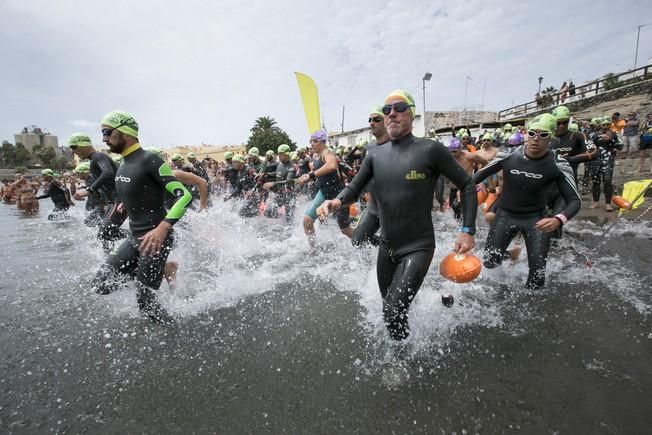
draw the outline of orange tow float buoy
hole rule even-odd
[[[486,189],[483,185],[477,185],[476,188],[478,205],[480,205],[484,203],[487,199],[489,195],[488,191]]]
[[[628,209],[631,205],[631,203],[620,196],[613,196],[612,199],[612,203],[621,209]]]
[[[469,282],[477,278],[481,271],[482,265],[479,259],[475,256],[471,254],[463,254],[451,253],[444,258],[440,264],[440,273],[444,278],[457,283],[464,283]]]

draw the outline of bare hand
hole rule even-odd
[[[463,254],[471,250],[475,245],[475,241],[473,236],[467,233],[460,232],[455,242],[454,251],[459,254]]]
[[[119,203],[116,209],[117,212],[121,214],[124,212],[124,203]]]
[[[74,199],[80,201],[78,200],[82,200],[84,197],[88,196],[88,192],[84,189],[80,189],[82,190],[78,190],[74,195]]]
[[[557,218],[551,217],[553,218],[544,218],[540,220],[535,224],[535,228],[545,233],[549,233],[554,231],[561,226],[561,222]]]
[[[158,253],[171,227],[170,223],[162,222],[157,227],[140,237],[139,252],[145,256],[149,256]]]
[[[308,174],[304,174],[296,180],[296,183],[300,185],[302,185],[306,183],[309,179],[310,178]]]
[[[337,199],[332,200],[328,200],[324,201],[320,207],[316,211],[321,222],[327,217],[329,213],[340,208],[341,206],[341,201]]]
[[[267,182],[262,185],[263,189],[268,190],[269,190],[273,187],[275,183],[273,182]]]

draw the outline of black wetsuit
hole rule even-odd
[[[354,246],[359,246],[366,243],[371,244],[378,247],[379,239],[376,234],[380,227],[380,221],[378,215],[378,206],[374,189],[375,184],[373,179],[364,187],[370,194],[370,199],[366,207],[359,217],[357,225],[353,233],[351,240]],[[365,155],[375,148],[383,145],[387,142],[379,145],[375,140],[367,145]]]
[[[510,154],[502,152],[485,167],[476,173],[473,178],[475,183],[480,183],[488,177],[503,170],[503,184],[500,196],[497,200],[497,214],[489,232],[485,248],[484,265],[489,268],[497,267],[506,255],[507,248],[512,239],[520,232],[526,241],[529,271],[526,287],[536,289],[543,287],[545,283],[545,271],[550,241],[550,233],[545,233],[535,228],[537,222],[547,216],[545,192],[551,184],[556,184],[566,204],[556,217],[563,223],[572,218],[580,209],[581,199],[576,187],[572,170],[567,161],[561,158],[554,151],[549,151],[540,158],[533,159],[526,156],[525,151],[526,147],[522,146]]]
[[[67,188],[58,181],[53,179],[44,188],[44,193],[36,197],[37,199],[50,198],[54,204],[54,208],[53,212],[56,213],[68,210],[71,204],[70,195]],[[51,214],[48,217],[50,220],[54,218]]]
[[[557,152],[558,155],[563,156],[569,163],[574,173],[575,179],[577,182],[577,170],[580,163],[587,162],[591,160],[594,157],[596,149],[592,141],[586,142],[583,133],[567,131],[565,134],[555,137],[551,142],[549,147]]]
[[[294,165],[290,161],[286,162],[279,161],[276,165],[275,170],[275,176],[274,185],[271,190],[275,193],[275,206],[278,207],[285,207],[285,219],[287,223],[291,222],[294,214],[295,204],[294,182],[296,178],[296,173]],[[269,207],[265,211],[266,217],[278,217],[275,207]]]
[[[435,240],[431,214],[435,186],[439,176],[445,176],[462,190],[462,204],[465,226],[473,233],[477,208],[477,198],[474,184],[466,173],[455,161],[445,146],[429,139],[415,138],[411,133],[404,137],[374,148],[368,152],[356,177],[338,196],[344,205],[355,201],[366,184],[374,177],[380,222],[381,238],[377,264],[377,274],[380,291],[383,301],[383,316],[392,338],[399,340],[409,336],[408,312],[411,302],[417,293],[429,268],[435,248]]]
[[[148,256],[141,255],[139,251],[140,238],[155,228],[163,221],[173,225],[182,217],[191,199],[191,195],[185,188],[172,174],[172,169],[158,155],[144,150],[137,144],[122,153],[124,158],[115,178],[117,195],[128,215],[131,234],[128,239],[110,253],[106,263],[95,276],[94,285],[98,293],[107,294],[117,289],[116,275],[125,274],[135,277],[138,288],[137,296],[139,308],[155,318],[161,311],[155,299],[154,290],[158,289],[163,278],[165,264],[173,242],[173,232],[170,230],[159,252]],[[167,212],[164,203],[166,191],[179,198],[172,209]]]
[[[89,194],[89,200],[92,195],[96,206],[101,214],[101,220],[99,224],[98,238],[102,241],[105,251],[108,252],[111,248],[114,241],[124,238],[127,234],[120,229],[127,217],[127,212],[118,212],[117,207],[118,205],[115,184],[115,178],[118,166],[107,154],[95,151],[89,156],[90,162],[90,166],[91,182],[86,189]]]
[[[592,181],[592,197],[594,202],[599,202],[601,190],[600,186],[602,181],[604,188],[605,203],[610,205],[613,194],[613,174],[618,150],[623,148],[623,144],[615,133],[611,132],[607,132],[611,137],[606,140],[602,138],[602,132],[596,132],[591,138],[598,148],[598,156],[595,163],[592,167],[592,171],[591,175]]]

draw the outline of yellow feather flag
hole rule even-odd
[[[631,209],[635,209],[639,207],[644,201],[644,192],[652,186],[652,179],[643,179],[645,180],[632,181],[625,183],[624,186],[622,197],[629,202],[632,203]]]
[[[305,74],[299,72],[295,72],[296,77],[304,109],[308,129],[310,134],[320,129],[320,122],[321,118],[320,113],[318,91],[314,80]]]

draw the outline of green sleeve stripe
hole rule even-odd
[[[158,171],[160,176],[163,177],[169,176],[173,176],[173,174],[172,170],[169,165],[165,162],[162,162],[164,163],[160,166]]]
[[[170,182],[166,184],[165,188],[169,193],[174,195],[174,191],[180,189],[183,191],[183,196],[179,197],[167,214],[165,219],[174,219],[178,220],[185,214],[186,208],[190,203],[192,199],[191,193],[185,188],[183,184],[176,180]]]

